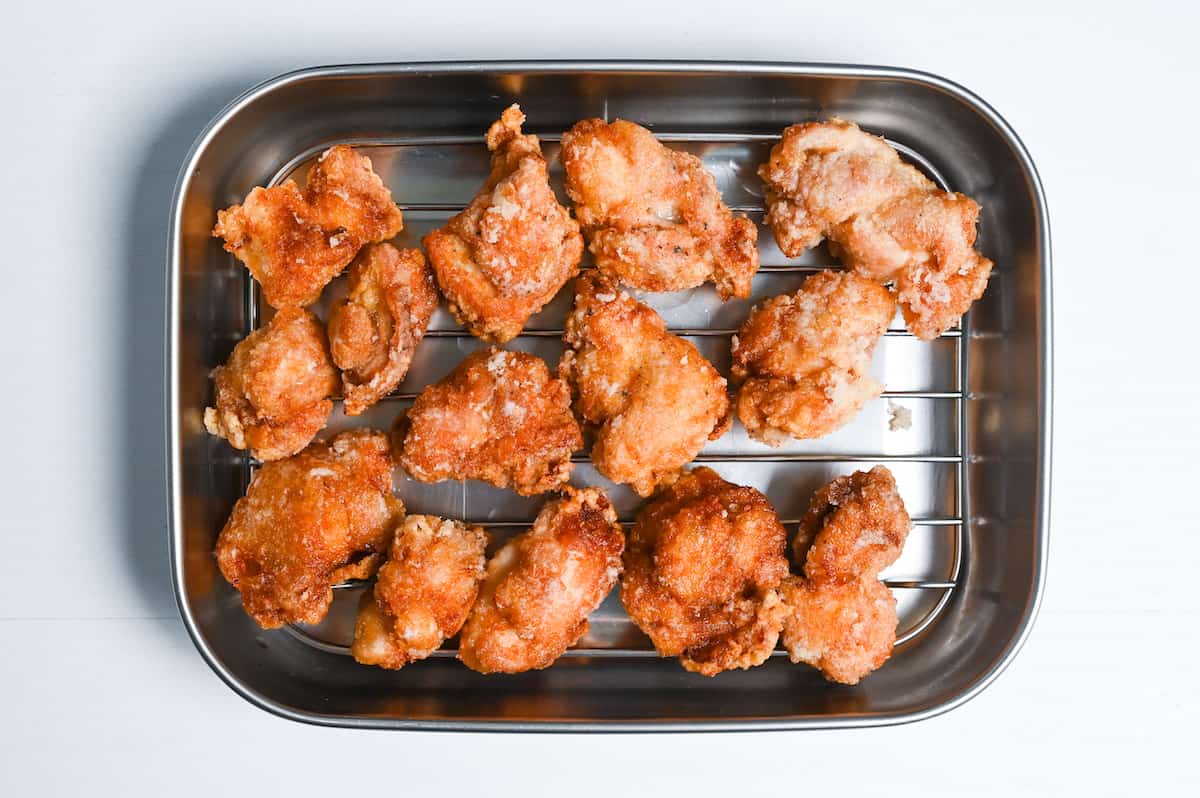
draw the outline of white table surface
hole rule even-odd
[[[1199,15],[1194,4],[1121,3],[1119,14],[1090,4],[1060,11],[1055,4],[854,2],[815,5],[711,2],[509,3],[304,3],[213,0],[188,9],[166,2],[97,3],[70,11],[42,1],[7,7],[0,56],[3,259],[7,306],[0,344],[8,375],[0,397],[9,429],[1,465],[4,514],[0,570],[0,795],[379,794],[414,795],[425,789],[493,795],[774,794],[1197,794],[1198,613],[1200,364],[1194,345],[1200,193]],[[237,697],[200,661],[178,620],[167,574],[161,395],[165,226],[171,188],[184,153],[202,124],[240,90],[282,71],[322,63],[500,57],[656,57],[834,61],[904,65],[944,74],[979,93],[1011,121],[1039,165],[1050,203],[1055,258],[1055,455],[1050,572],[1043,609],[1031,639],[1009,670],[977,699],[946,715],[906,727],[849,732],[629,737],[390,734],[314,728],[274,718]]]

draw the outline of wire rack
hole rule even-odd
[[[963,523],[970,516],[965,507],[968,453],[966,413],[968,362],[968,347],[964,345],[964,330],[970,327],[966,318],[962,326],[943,333],[942,338],[954,341],[954,386],[952,390],[884,390],[882,400],[918,399],[953,400],[953,413],[940,413],[937,418],[953,425],[953,450],[920,454],[890,454],[878,452],[776,452],[764,446],[742,453],[702,453],[693,461],[698,464],[745,463],[883,463],[949,464],[953,469],[952,501],[954,513],[913,518],[913,535],[921,534],[922,528],[953,528],[948,552],[940,552],[949,565],[945,579],[882,579],[897,595],[914,590],[936,599],[920,601],[915,612],[902,610],[897,646],[915,639],[932,624],[952,596],[959,577],[963,556]],[[398,138],[358,138],[326,142],[296,155],[279,169],[268,185],[275,185],[305,169],[327,147],[340,144],[384,152],[416,147],[437,149],[470,146],[484,148],[483,136],[429,136]],[[346,656],[357,598],[350,597],[367,587],[361,581],[337,585],[330,620],[317,627],[294,625],[284,629],[307,645]],[[676,133],[656,131],[658,139],[683,146],[744,145],[757,151],[770,146],[779,137],[755,133]],[[657,656],[648,640],[636,632],[619,645],[589,645],[586,639],[563,655],[569,657],[640,657]],[[826,254],[817,262],[794,263],[775,255],[774,261],[765,254],[756,279],[764,275],[802,275],[840,267]],[[258,286],[245,269],[235,262],[230,266],[242,274],[245,326],[244,335],[256,330],[265,314]],[[458,519],[487,528],[496,542],[531,526],[532,515],[502,520],[471,516],[464,507]],[[414,212],[447,219],[464,208],[466,202],[397,202],[406,215]],[[946,191],[951,187],[937,169],[919,153],[895,141],[890,142],[905,158]],[[704,340],[731,337],[737,328],[672,326],[672,334]],[[765,209],[761,202],[730,203],[731,210],[744,213],[759,223],[760,247],[772,234],[761,224]],[[535,326],[523,331],[517,339],[561,339],[562,327]],[[427,339],[470,339],[461,326],[428,330]],[[381,400],[383,406],[412,401],[420,391],[402,388]],[[243,493],[258,463],[247,454],[238,453],[244,467]],[[913,338],[905,328],[892,326],[884,335],[890,338]],[[457,653],[453,639],[433,656],[452,657]],[[538,134],[544,146],[558,143],[560,134]],[[783,517],[782,521],[791,533],[799,522],[799,517]],[[578,453],[571,458],[574,463],[590,463],[587,453]],[[632,523],[631,515],[620,519],[627,529]],[[397,186],[385,178],[398,196]],[[605,604],[611,606],[617,590]],[[586,256],[583,268],[591,268]]]

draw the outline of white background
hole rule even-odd
[[[6,8],[0,61],[0,215],[4,229],[4,440],[0,566],[0,795],[66,794],[417,794],[430,789],[491,795],[774,794],[1197,794],[1196,726],[1200,719],[1198,614],[1200,369],[1196,348],[1200,158],[1196,4],[1122,3],[1117,11],[1090,4],[839,2],[810,7],[788,3],[498,3],[448,2],[355,4],[213,0],[187,9],[164,2],[92,3],[72,11],[39,1]],[[883,63],[934,71],[966,85],[994,105],[1022,136],[1041,172],[1050,202],[1055,261],[1055,458],[1050,571],[1044,606],[1032,637],[1011,668],[976,700],[942,717],[904,727],[854,732],[626,737],[387,734],[313,728],[277,719],[245,703],[208,671],[183,631],[169,590],[162,463],[162,366],[164,241],[170,191],[184,153],[199,128],[240,90],[282,71],[321,63],[497,57],[675,57]]]

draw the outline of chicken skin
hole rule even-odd
[[[368,245],[351,266],[348,274],[349,296],[332,309],[328,324],[330,349],[333,360],[342,373],[342,391],[344,411],[349,416],[359,415],[400,384],[408,372],[416,347],[421,341],[438,302],[438,296],[432,276],[419,250],[401,250],[387,243]]]
[[[466,209],[451,219],[445,227],[429,234],[422,240],[454,316],[473,334],[489,342],[503,343],[518,335],[532,315],[540,310],[578,271],[584,245],[578,224],[558,201],[549,184],[548,169],[536,136],[520,133],[525,116],[515,104],[487,131],[487,145],[492,154],[492,172],[483,188]]]
[[[672,481],[686,464],[696,457],[708,440],[720,437],[729,427],[729,406],[725,380],[691,343],[667,332],[665,323],[655,311],[616,288],[595,272],[577,278],[574,308],[567,320],[564,339],[570,347],[560,362],[559,373],[571,383],[579,416],[597,429],[590,457],[599,471],[611,481],[630,484],[641,497],[649,496],[658,485]]]
[[[204,423],[209,433],[225,438],[235,449],[249,449],[255,458],[265,461],[276,460],[293,455],[308,445],[326,422],[333,405],[328,397],[336,391],[336,373],[327,353],[324,331],[315,316],[300,308],[288,308],[277,312],[268,326],[255,331],[236,345],[227,363],[214,370],[215,407],[205,408]]]
[[[553,377],[545,363],[535,355],[492,348],[469,354],[448,377],[424,389],[407,412],[398,418],[393,428],[393,444],[398,462],[411,477],[422,482],[470,479],[481,480],[502,488],[510,487],[521,495],[534,495],[564,486],[572,471],[571,454],[583,446],[582,434],[570,408],[570,391],[564,380]]]
[[[327,150],[312,168],[303,192],[292,179],[272,188],[255,187],[240,204],[219,212],[212,236],[224,239],[224,248],[244,263],[262,288],[266,302],[276,308],[306,306],[317,300],[323,288],[349,264],[362,246],[394,237],[403,227],[402,215],[367,157],[342,144]]]
[[[396,670],[411,662],[429,657],[447,638],[458,633],[477,597],[484,573],[487,536],[482,528],[427,515],[409,515],[396,530],[387,560],[378,571],[373,591],[364,594],[357,619],[351,653],[359,663]]]
[[[327,443],[319,440],[291,458],[265,464],[255,472],[245,496],[238,501],[217,540],[216,556],[222,575],[241,593],[244,610],[264,629],[276,628],[289,623],[317,623],[323,619],[333,598],[332,585],[346,580],[368,578],[380,564],[390,533],[403,511],[403,504],[391,494],[392,463],[385,433],[362,429],[342,433]]]
[[[789,438],[819,438],[847,424],[866,402],[879,396],[884,387],[868,374],[873,352],[894,313],[894,300],[887,288],[853,273],[826,271],[809,276],[796,294],[773,297],[755,308],[732,340],[732,378],[739,388],[735,401],[736,413],[751,438],[776,447]]]
[[[566,189],[575,205],[576,215],[583,226],[598,269],[612,279],[639,290],[677,292],[712,280],[721,299],[750,296],[751,279],[759,266],[756,225],[743,216],[733,216],[721,198],[713,177],[695,156],[663,146],[647,128],[620,119],[609,124],[596,118],[579,122],[563,135],[561,156],[566,172]]]
[[[933,339],[955,324],[985,289],[993,264],[974,249],[979,204],[962,194],[943,192],[915,168],[902,162],[896,151],[881,138],[866,133],[851,123],[836,119],[789,126],[759,172],[766,185],[767,219],[784,254],[794,257],[828,237],[835,255],[859,274],[880,282],[895,283],[899,303],[910,331],[919,339]]]
[[[642,510],[629,535],[620,597],[632,621],[649,636],[660,656],[678,656],[685,669],[710,676],[729,669],[754,667],[766,660],[777,643],[786,610],[776,589],[788,573],[785,530],[768,500],[756,489],[730,484],[709,468],[697,468],[679,479]]]
[[[792,662],[805,662],[819,669],[828,680],[853,685],[883,664],[891,655],[898,623],[895,596],[878,578],[879,572],[897,560],[912,524],[890,471],[881,465],[868,471],[837,478],[818,491],[801,523],[793,545],[793,562],[803,569],[803,576],[788,576],[780,590],[787,613],[781,636]]]
[[[531,529],[510,540],[488,561],[484,585],[461,633],[459,657],[469,668],[482,673],[512,673],[547,668],[588,631],[587,617],[600,605],[620,576],[624,536],[615,511],[600,488],[567,489],[564,496],[548,503],[539,513]]]

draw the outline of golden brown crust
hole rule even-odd
[[[563,355],[558,372],[572,384],[576,410],[584,422],[598,427],[590,456],[599,471],[614,482],[629,483],[640,496],[649,496],[658,485],[670,482],[701,450],[709,439],[716,439],[729,428],[729,406],[724,379],[691,343],[667,332],[665,323],[653,310],[613,286],[599,274],[590,273],[577,278],[575,306],[566,323],[565,342],[573,348]]]
[[[332,407],[328,397],[336,391],[336,374],[326,351],[325,334],[318,320],[304,309],[286,308],[275,314],[268,326],[255,331],[236,345],[226,364],[214,370],[215,407],[205,408],[204,424],[210,433],[225,438],[235,449],[250,449],[254,457],[264,461],[276,460],[293,455],[305,447],[325,424]]]
[[[518,335],[532,315],[542,309],[577,272],[584,245],[578,224],[558,201],[549,184],[548,169],[536,136],[520,133],[525,117],[517,105],[512,105],[488,131],[487,144],[492,153],[492,171],[488,181],[466,209],[452,218],[445,227],[424,237],[423,242],[454,315],[473,335],[500,344]]]
[[[553,377],[545,363],[535,355],[492,348],[469,354],[449,376],[424,390],[392,429],[398,462],[411,477],[423,482],[476,479],[529,496],[552,490],[566,483],[572,470],[571,453],[583,447],[582,433],[570,410],[570,392],[564,380]]]
[[[811,580],[819,583],[852,581],[876,576],[899,557],[911,526],[911,521],[899,493],[894,477],[885,466],[877,466],[866,472],[861,471],[832,480],[815,494],[805,515],[801,520],[797,536],[793,542],[793,561],[804,568],[805,575]]]
[[[360,606],[351,653],[359,663],[395,669],[428,656],[448,638],[459,632],[476,598],[484,575],[486,534],[482,528],[427,515],[409,515],[396,529],[387,560],[378,572],[373,590],[364,595]]]
[[[897,627],[896,602],[889,589],[878,580],[878,573],[897,560],[912,524],[890,471],[884,465],[833,480],[815,494],[793,542],[793,563],[803,567],[804,576],[790,576],[781,592],[788,611],[781,638],[793,662],[805,662],[819,668],[828,679],[852,685],[884,663],[891,654]]]
[[[993,264],[974,249],[979,204],[964,195],[940,191],[915,168],[902,162],[896,151],[881,138],[865,133],[851,123],[836,119],[789,126],[758,172],[767,185],[768,221],[783,252],[794,257],[828,237],[835,253],[849,267],[874,280],[896,283],[898,299],[910,330],[920,339],[934,339],[956,322],[985,289]]]
[[[272,188],[255,187],[240,204],[218,212],[218,221],[211,234],[224,239],[224,248],[244,263],[262,287],[264,299],[274,308],[308,305],[316,301],[325,285],[341,272],[363,245],[392,238],[403,228],[402,216],[368,158],[342,144],[327,150],[311,170],[303,193],[292,179]]]
[[[598,268],[612,279],[635,288],[652,291],[676,291],[712,281],[722,299],[750,296],[751,279],[758,268],[757,227],[744,216],[733,216],[721,198],[713,178],[694,155],[665,148],[646,128],[621,119],[608,123],[596,118],[580,121],[562,136],[562,157],[566,173],[566,187],[588,238]]]
[[[856,684],[865,676],[883,665],[890,656],[894,645],[898,621],[895,598],[884,584],[875,579],[831,585],[817,586],[799,577],[791,576],[786,579],[780,589],[783,603],[788,609],[781,634],[792,662],[803,662],[818,668],[827,679],[844,684]]]
[[[404,506],[391,492],[392,466],[386,434],[364,429],[342,433],[328,442],[316,441],[294,457],[265,464],[256,471],[245,495],[236,504],[217,542],[216,555],[222,575],[241,593],[245,610],[262,628],[274,628],[294,622],[317,623],[325,616],[332,598],[332,585],[347,579],[367,577],[378,567],[390,533]]]
[[[598,607],[620,576],[624,536],[612,506],[599,488],[567,489],[565,496],[545,504],[530,530],[510,540],[488,563],[486,580],[460,636],[459,658],[470,668],[482,673],[512,673],[548,667],[588,631],[587,616]]]
[[[773,297],[755,308],[732,340],[732,376],[739,389],[735,402],[738,416],[751,438],[777,446],[789,438],[818,438],[846,425],[868,400],[878,397],[883,387],[869,375],[871,356],[894,313],[894,300],[887,288],[855,274],[829,271],[810,275],[796,294]]]
[[[407,374],[416,347],[421,341],[439,300],[432,274],[418,249],[401,250],[385,243],[366,246],[351,266],[348,274],[349,296],[331,309],[328,325],[330,350],[334,362],[342,372],[343,411],[350,417],[360,414],[398,386]]]
[[[758,490],[728,483],[709,468],[698,468],[686,474],[644,508],[630,532],[620,596],[631,619],[651,640],[661,656],[678,656],[686,669],[711,676],[732,668],[749,668],[764,661],[775,647],[786,610],[775,590],[787,574],[786,534],[772,506]]]

